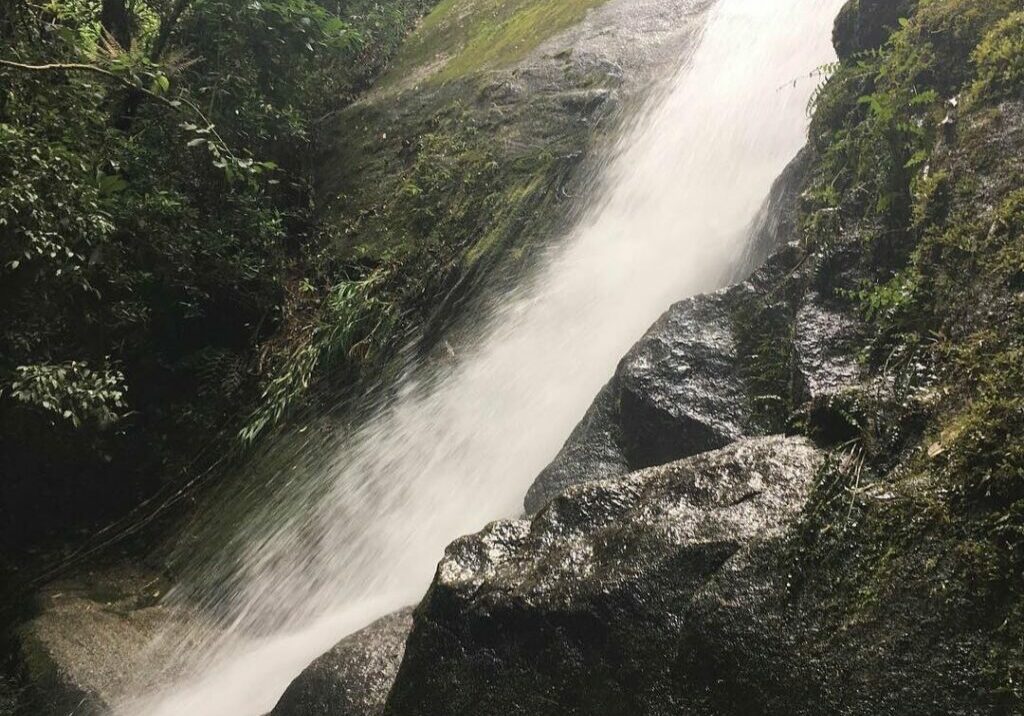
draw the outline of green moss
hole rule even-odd
[[[382,82],[384,86],[398,84],[412,76],[444,83],[481,70],[505,66],[523,58],[546,39],[579,22],[590,8],[602,4],[605,0],[442,0],[424,20],[400,52]]]
[[[973,53],[973,60],[978,69],[978,77],[971,91],[975,99],[988,100],[1021,96],[1021,88],[1024,84],[1024,12],[1016,12],[998,23],[985,37]]]
[[[956,645],[951,662],[971,676],[993,713],[1018,713],[1024,704],[1021,674],[1024,655],[1024,244],[1024,196],[1019,156],[1024,140],[1019,124],[1024,86],[1021,5],[1007,0],[925,0],[877,53],[848,57],[817,99],[811,134],[814,156],[803,226],[805,244],[826,273],[820,281],[860,304],[867,333],[864,348],[866,373],[883,377],[886,388],[857,407],[861,432],[824,470],[794,548],[802,600],[817,621],[804,646],[819,653],[887,638],[900,629],[913,636],[905,648],[921,650],[920,641]],[[869,653],[866,661],[887,668]]]

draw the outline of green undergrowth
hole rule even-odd
[[[443,0],[426,17],[395,59],[391,69],[381,82],[385,86],[404,81],[411,77],[421,77],[435,83],[454,80],[479,71],[508,65],[523,58],[546,39],[579,22],[591,8],[601,4],[605,0]]]
[[[18,543],[62,537],[82,525],[110,519],[157,492],[171,491],[225,454],[241,454],[245,440],[281,417],[281,385],[302,386],[320,356],[359,355],[361,341],[378,329],[373,280],[359,266],[326,259],[311,176],[321,122],[362,94],[387,63],[427,5],[421,0],[250,3],[239,0],[148,2],[65,0],[43,3],[13,0],[0,6],[0,330],[0,458],[5,466],[0,501],[0,539]],[[291,320],[322,303],[340,328]],[[338,299],[355,291],[368,300]],[[321,347],[308,350],[310,333]]]

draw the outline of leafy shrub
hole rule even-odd
[[[303,274],[326,286],[365,279],[368,268],[323,261],[310,168],[320,118],[348,101],[388,57],[418,11],[420,0],[396,0],[385,10],[370,2],[332,3],[303,0],[55,1],[46,3],[13,0],[0,7],[0,382],[0,451],[10,468],[3,493],[22,502],[0,505],[9,515],[30,515],[44,495],[67,488],[66,476],[100,473],[130,494],[174,474],[210,441],[230,442],[274,376],[263,377],[263,367],[283,364],[306,344],[275,339],[284,327],[285,286]],[[334,318],[330,301],[302,318],[308,326],[328,325]],[[316,359],[297,383],[306,385],[326,363]],[[3,522],[13,537],[21,537],[18,518]],[[286,413],[266,412],[263,430]],[[317,341],[331,342],[326,328],[316,328]],[[318,349],[316,356],[329,360],[335,353]],[[288,339],[304,334],[286,326]]]
[[[126,407],[124,377],[121,372],[108,367],[96,370],[81,362],[72,361],[64,364],[20,366],[16,369],[16,375],[8,390],[14,399],[24,404],[55,414],[68,421],[76,428],[90,422],[104,428],[120,419]]]

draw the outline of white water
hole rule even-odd
[[[532,478],[551,460],[621,357],[673,300],[719,287],[733,275],[744,252],[747,231],[772,182],[804,142],[810,82],[791,83],[832,58],[829,29],[842,0],[718,0],[696,52],[660,94],[651,99],[605,169],[591,207],[531,283],[504,299],[481,331],[475,349],[441,375],[410,377],[396,400],[347,439],[338,438],[328,460],[313,461],[317,480],[294,489],[302,494],[300,506],[279,510],[270,497],[238,527],[235,544],[245,546],[240,566],[229,571],[232,587],[211,601],[226,617],[219,627],[165,635],[152,652],[186,670],[173,686],[122,705],[122,713],[152,716],[245,716],[268,712],[289,682],[307,663],[346,634],[400,606],[419,600],[447,543],[493,519],[516,515]]]

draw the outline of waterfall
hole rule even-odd
[[[392,399],[352,433],[330,437],[325,448],[320,432],[282,448],[270,462],[291,497],[285,506],[272,490],[248,513],[234,518],[232,542],[239,552],[199,571],[215,570],[214,587],[186,582],[168,597],[170,606],[201,597],[217,622],[161,636],[160,655],[171,645],[178,675],[172,685],[124,702],[118,712],[151,716],[264,714],[303,667],[342,637],[395,608],[419,601],[447,542],[494,519],[518,515],[529,484],[555,454],[626,351],[674,300],[718,288],[734,277],[753,220],[773,181],[806,140],[806,103],[815,84],[807,74],[833,58],[829,30],[843,0],[717,0],[694,52],[624,131],[579,222],[544,261],[531,280],[497,300],[469,346],[449,364],[411,369]]]

